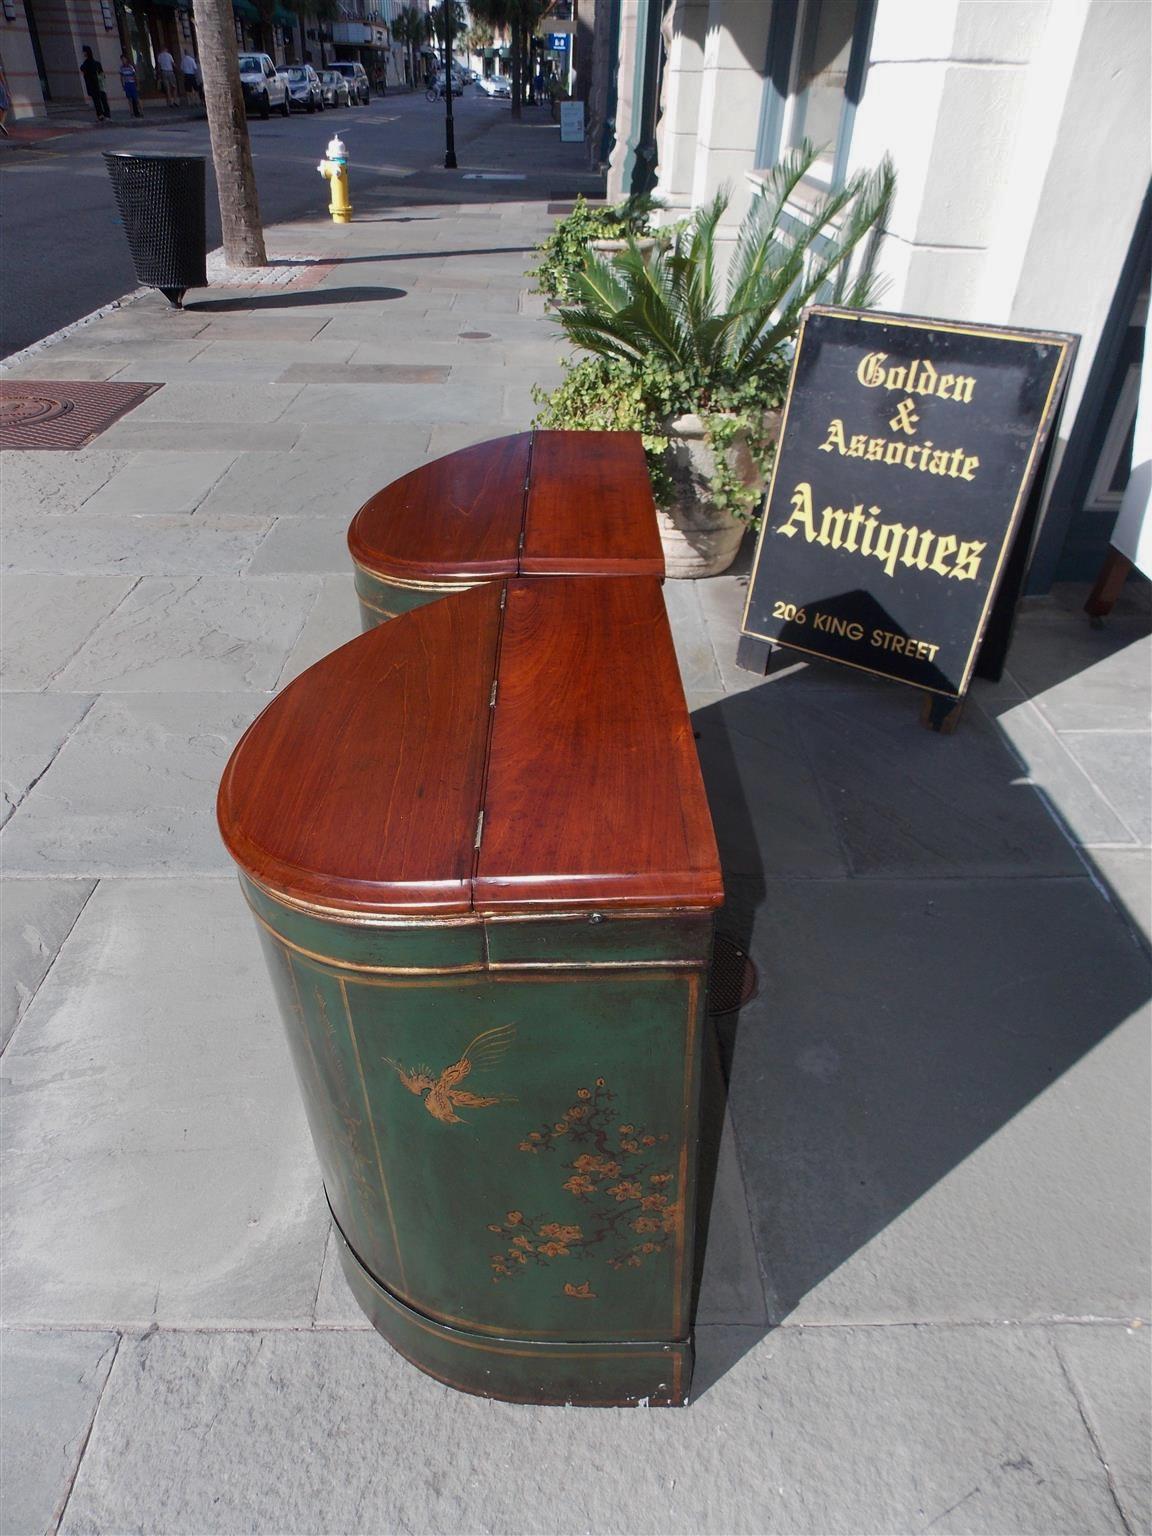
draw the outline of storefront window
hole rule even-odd
[[[805,5],[795,53],[791,96],[792,110],[788,138],[790,147],[807,138],[822,152],[816,168],[822,180],[831,180],[837,142],[846,101],[846,91],[858,0],[809,0]]]
[[[811,173],[815,179],[829,185],[842,178],[854,112],[861,93],[870,27],[876,0],[777,0],[770,40],[759,148],[759,164],[773,164],[782,151],[808,139],[820,153]]]

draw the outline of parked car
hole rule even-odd
[[[324,108],[324,97],[320,80],[314,68],[310,65],[283,65],[279,72],[287,84],[290,107],[302,111],[311,113]]]
[[[240,77],[246,110],[254,112],[262,118],[267,119],[273,106],[286,118],[291,110],[287,82],[279,75],[271,58],[266,53],[244,53],[239,56]]]
[[[348,82],[342,74],[332,69],[326,69],[318,72],[323,95],[324,105],[332,108],[351,105],[351,94]]]
[[[342,75],[349,85],[351,104],[368,104],[370,99],[370,84],[364,65],[356,61],[336,61],[326,66]]]
[[[478,81],[479,88],[490,97],[511,98],[511,83],[507,76],[493,75]]]
[[[443,97],[446,91],[446,78],[443,71],[439,71],[434,76],[427,94]],[[461,96],[463,92],[463,82],[459,75],[453,72],[451,78],[451,88],[453,96]]]

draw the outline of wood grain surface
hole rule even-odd
[[[451,595],[357,638],[309,669],[278,695],[245,733],[226,768],[218,799],[219,824],[226,845],[236,862],[258,881],[298,900],[355,912],[467,912],[477,821],[482,799],[491,692],[500,620],[501,586],[496,583]]]
[[[718,856],[659,581],[651,577],[528,577],[451,594],[360,636],[301,675],[274,700],[243,736],[225,771],[217,806],[223,838],[237,864],[261,884],[299,901],[351,913],[493,913],[611,909],[713,908],[723,900]]]
[[[526,432],[470,446],[424,465],[380,490],[358,511],[349,528],[348,543],[353,560],[379,576],[432,581],[513,575],[517,570],[532,434]]]
[[[636,433],[539,431],[496,439],[451,453],[402,477],[374,495],[354,517],[348,533],[349,549],[356,563],[380,578],[440,582],[512,575],[664,575],[664,564],[650,483],[641,438]]]
[[[474,885],[474,908],[481,913],[534,908],[715,907],[724,899],[717,851],[659,581],[652,577],[523,579],[509,582],[485,801],[484,829]]]
[[[522,575],[644,575],[664,577],[664,563],[648,470],[640,434],[628,432],[536,431],[534,441],[520,567]]]

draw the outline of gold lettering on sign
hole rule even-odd
[[[801,482],[796,486],[790,500],[789,518],[773,531],[790,539],[802,532],[806,542],[879,560],[889,578],[896,576],[896,563],[956,580],[976,580],[987,541],[961,540],[954,536],[896,522],[884,522],[880,506],[843,508],[825,507],[816,515],[810,482]]]
[[[963,447],[941,451],[929,438],[920,443],[855,434],[850,437],[846,434],[842,419],[837,418],[830,421],[825,441],[819,445],[819,451],[893,465],[920,472],[972,482],[981,462],[978,456],[967,454]],[[902,416],[899,423],[904,430],[913,431],[914,416],[911,422]],[[894,417],[891,425],[895,428],[898,420]]]
[[[906,365],[886,367],[887,353],[873,352],[863,358],[857,368],[857,380],[867,388],[881,388],[909,395],[931,396],[966,404],[971,403],[976,381],[970,376],[939,373],[929,359],[915,359]]]

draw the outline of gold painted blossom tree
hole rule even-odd
[[[592,1087],[579,1087],[574,1102],[556,1121],[528,1133],[518,1150],[531,1156],[564,1158],[558,1170],[566,1175],[560,1186],[570,1197],[567,1219],[552,1219],[515,1209],[507,1212],[503,1222],[489,1224],[488,1230],[506,1239],[507,1248],[490,1256],[494,1284],[516,1277],[532,1265],[546,1267],[557,1261],[590,1257],[596,1249],[607,1249],[601,1256],[612,1269],[636,1268],[663,1252],[679,1229],[682,1216],[675,1175],[668,1166],[669,1134],[619,1119],[615,1095],[600,1077]],[[563,1294],[580,1299],[596,1299],[589,1280],[565,1282]]]

